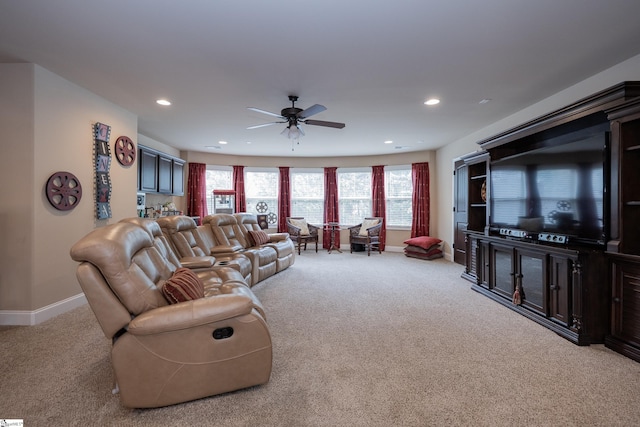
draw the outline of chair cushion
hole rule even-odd
[[[367,230],[372,227],[378,225],[379,221],[378,219],[373,219],[375,220],[364,220],[360,228],[359,235],[362,236],[366,236],[368,235]]]
[[[251,238],[253,242],[254,246],[259,246],[267,243],[271,240],[269,236],[265,231],[261,230],[248,230],[249,235]]]
[[[171,304],[192,300],[204,297],[204,284],[196,274],[191,270],[187,268],[178,268],[171,277],[162,285],[162,292],[167,301]]]
[[[309,230],[308,225],[305,219],[290,219],[289,222],[294,226],[300,228],[300,235],[308,235],[310,234]]]
[[[434,246],[440,244],[443,240],[427,236],[420,236],[405,240],[403,243],[408,245],[421,247],[426,250],[428,250]]]

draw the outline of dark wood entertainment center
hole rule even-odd
[[[465,264],[463,277],[472,282],[472,289],[508,307],[579,345],[604,344],[608,347],[640,362],[640,82],[623,82],[565,107],[492,137],[478,142],[481,150],[459,159],[455,165],[454,225],[455,229],[454,260]],[[536,224],[535,217],[518,216],[518,224],[525,224],[523,228],[499,226],[491,207],[501,199],[491,200],[492,169],[510,160],[543,150],[551,152],[559,146],[575,142],[579,148],[583,139],[602,137],[603,145],[600,175],[603,188],[594,188],[600,208],[598,217],[585,220],[585,212],[578,212],[575,220],[563,223],[556,222],[551,233],[545,227],[560,215],[547,220],[543,211]],[[584,238],[575,230],[581,227],[588,231],[588,220],[598,223],[597,237]],[[517,201],[523,206],[538,206],[542,197],[535,193]],[[529,177],[527,188],[542,185]],[[560,155],[579,158],[581,152]],[[584,205],[583,193],[579,193],[576,200]],[[599,181],[589,178],[590,186],[597,186]],[[562,227],[568,227],[566,236]]]

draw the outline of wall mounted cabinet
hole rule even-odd
[[[183,177],[185,161],[168,155],[144,146],[139,146],[139,159],[138,190],[147,193],[157,193],[180,196],[184,195],[184,177]]]

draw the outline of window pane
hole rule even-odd
[[[291,192],[291,216],[296,217],[304,217],[308,223],[319,225],[323,223],[324,205],[324,174],[321,172],[291,172],[290,176]]]
[[[216,189],[229,190],[233,188],[232,181],[232,170],[208,169],[206,171],[206,179],[207,205],[209,214],[214,212],[213,199],[213,190]]]
[[[259,172],[249,171],[245,171],[245,184],[246,206],[246,211],[250,213],[267,215],[270,226],[275,226],[277,223],[277,217],[278,209],[277,202],[279,175],[278,171]]]
[[[365,217],[371,216],[371,170],[360,172],[338,172],[339,217],[341,224],[349,225],[353,225],[361,223]]]
[[[411,167],[406,165],[406,168],[401,169],[385,170],[386,219],[387,226],[410,227],[412,223],[412,180]]]

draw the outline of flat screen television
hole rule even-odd
[[[567,237],[562,243],[578,243],[602,246],[606,243],[608,218],[607,183],[607,166],[609,132],[600,127],[595,130],[579,132],[564,138],[557,145],[551,141],[542,148],[532,150],[490,163],[490,231],[497,235],[501,229],[521,230],[532,236],[547,232]]]

